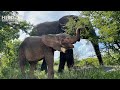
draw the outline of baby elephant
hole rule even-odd
[[[48,77],[49,79],[53,79],[54,77],[54,71],[53,67],[54,61],[54,51],[57,50],[63,52],[64,54],[66,50],[72,48],[74,48],[73,44],[79,39],[80,35],[79,32],[80,34],[80,29],[75,30],[77,31],[77,32],[76,36],[72,36],[65,34],[51,34],[39,36],[35,36],[27,37],[21,44],[19,48],[19,62],[22,74],[25,76],[25,72],[24,68],[25,66],[25,62],[28,61],[30,65],[30,77],[33,78],[34,71],[37,63],[38,61],[43,59],[44,57],[48,66]]]

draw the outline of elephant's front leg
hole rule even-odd
[[[73,49],[70,49],[66,51],[66,57],[68,69],[72,68],[74,65],[74,60],[73,53]]]
[[[45,59],[48,66],[48,79],[53,79],[54,77],[54,54],[55,53],[50,52],[46,53],[45,58]]]
[[[60,61],[58,71],[59,73],[63,72],[66,60],[66,53],[60,52]]]
[[[73,50],[74,49],[70,49],[65,52],[67,53],[60,52],[60,62],[58,72],[63,72],[66,61],[67,61],[67,65],[69,70],[72,66],[73,68],[74,63]]]

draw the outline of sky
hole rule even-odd
[[[29,22],[34,25],[36,25],[43,22],[50,21],[54,21],[59,20],[62,16],[69,15],[77,15],[77,17],[80,13],[77,11],[18,11],[21,18],[27,21],[28,22]],[[75,54],[75,52],[78,52],[79,54],[79,59],[87,58],[93,56],[95,56],[95,53],[92,45],[88,40],[82,39],[81,38],[80,42],[75,43],[74,46],[75,48],[73,49]],[[29,36],[25,34],[26,33],[20,32],[20,38],[18,39],[23,40],[26,38],[27,37]],[[54,55],[54,59],[58,59],[59,55],[59,51],[55,51]]]

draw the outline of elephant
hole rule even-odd
[[[54,51],[57,50],[64,53],[69,49],[74,48],[74,45],[73,44],[77,42],[79,39],[80,41],[80,31],[83,30],[79,28],[79,29],[76,30],[76,34],[75,36],[71,36],[67,34],[63,33],[57,34],[51,34],[39,36],[31,36],[26,38],[21,44],[19,48],[19,62],[21,70],[23,76],[25,77],[25,63],[28,62],[29,62],[30,66],[30,78],[33,78],[34,71],[36,67],[37,62],[43,59],[45,59],[46,62],[48,66],[48,77],[49,79],[53,79],[54,77],[54,71],[53,67],[54,61]]]
[[[64,16],[58,20],[56,21],[48,22],[44,22],[39,24],[34,27],[30,34],[32,36],[38,36],[50,34],[53,34],[66,33],[66,26],[65,28],[66,23],[70,20],[67,18],[72,18],[76,23],[79,19],[78,16],[74,15],[68,15]],[[73,50],[74,49],[70,49],[65,52],[67,53],[60,52],[60,61],[59,65],[58,72],[62,72],[64,69],[65,64],[67,61],[67,65],[69,69],[70,68],[74,66]],[[84,32],[83,35],[81,38],[82,39],[88,39],[89,37],[95,39],[90,41],[92,44],[94,48],[96,54],[99,61],[99,64],[102,65],[103,65],[103,61],[101,55],[98,43],[98,39],[96,38],[97,36],[95,32],[95,30],[89,30],[89,28],[85,27],[86,31],[87,29],[90,35],[86,36],[88,37],[84,36],[85,34]],[[41,70],[47,70],[47,68],[45,60],[44,59],[41,67]],[[94,42],[94,40],[95,40],[96,40],[97,43]]]

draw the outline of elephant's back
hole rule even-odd
[[[35,26],[32,31],[30,35],[33,36],[38,36],[50,34],[58,34],[64,31],[60,29],[59,22],[58,21],[54,21],[52,22],[47,22],[41,23]]]

